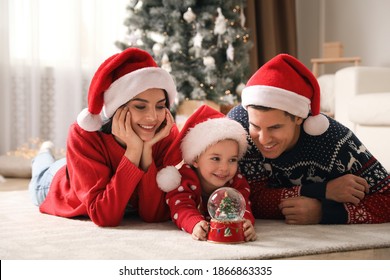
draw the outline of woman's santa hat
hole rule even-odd
[[[117,109],[124,104],[140,93],[148,89],[155,88],[164,89],[167,93],[170,105],[174,103],[175,98],[177,94],[176,87],[172,77],[168,72],[158,66],[149,53],[140,49],[134,48],[126,48],[123,52],[113,55],[101,64],[91,81],[88,94],[88,107],[78,114],[77,121],[80,127],[87,131],[96,131],[100,129],[103,124],[103,120],[106,120],[112,117]]]
[[[242,104],[245,109],[249,105],[258,105],[268,107],[285,111],[293,115],[306,119],[303,124],[305,132],[313,136],[322,134],[329,128],[329,121],[324,115],[320,114],[320,89],[317,80],[308,68],[291,55],[285,54],[279,54],[265,64],[250,78],[242,92]]]
[[[179,163],[183,160],[186,164],[192,165],[199,155],[200,155],[209,147],[223,140],[235,140],[238,144],[239,150],[238,159],[241,159],[247,150],[247,134],[244,128],[237,122],[226,117],[220,112],[206,105],[202,105],[190,116],[181,130],[178,136],[171,145],[165,157],[168,161],[164,163],[169,166],[159,171],[157,175],[157,181],[158,185],[163,191],[168,192],[178,187],[181,181],[181,176],[177,169],[173,166]]]

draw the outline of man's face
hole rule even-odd
[[[287,114],[283,111],[276,109],[265,111],[248,107],[249,129],[250,136],[264,157],[272,159],[278,158],[282,153],[293,148],[299,139],[300,131],[300,126],[304,120],[299,117],[294,117],[294,120]]]

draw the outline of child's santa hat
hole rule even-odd
[[[173,165],[180,163],[183,159],[186,164],[192,165],[198,156],[204,152],[210,146],[220,141],[228,139],[235,140],[238,144],[239,150],[238,159],[241,159],[247,150],[247,134],[244,128],[237,122],[226,117],[225,115],[206,105],[202,105],[190,116],[181,130],[178,136],[172,144],[167,152],[165,157],[169,162],[164,163],[169,166],[159,171],[157,175],[157,181],[158,185],[163,191],[168,192],[178,187],[181,180],[181,175]]]
[[[279,54],[265,64],[250,78],[242,92],[242,104],[245,109],[249,105],[258,105],[282,110],[299,117],[306,119],[303,125],[305,132],[311,135],[320,135],[328,129],[329,125],[329,121],[324,115],[320,114],[320,89],[317,80],[307,67],[295,58],[287,54]]]
[[[174,103],[177,92],[175,84],[170,74],[162,68],[159,68],[149,53],[140,49],[134,48],[127,48],[122,52],[112,56],[102,63],[96,72],[91,82],[88,94],[88,107],[78,114],[77,121],[80,127],[87,131],[96,131],[100,129],[104,120],[111,118],[117,109],[124,104],[140,93],[148,89],[155,88],[164,89],[167,93],[170,105]]]

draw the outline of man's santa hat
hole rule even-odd
[[[247,150],[247,134],[244,128],[237,122],[226,117],[220,112],[206,105],[202,105],[189,117],[179,134],[168,150],[165,157],[168,160],[164,163],[168,166],[158,172],[157,177],[157,181],[158,185],[163,191],[168,192],[178,187],[181,181],[181,175],[174,166],[183,161],[187,164],[192,165],[199,155],[200,155],[209,147],[220,141],[229,139],[237,141],[239,149],[238,159],[241,159]]]
[[[103,124],[103,120],[107,120],[112,117],[116,110],[124,104],[140,93],[148,89],[155,88],[164,89],[167,93],[170,105],[174,103],[177,93],[175,84],[170,74],[162,68],[159,68],[149,53],[140,49],[134,48],[126,48],[123,52],[113,55],[103,62],[94,75],[89,88],[88,97],[88,107],[78,114],[77,121],[80,127],[87,131],[96,131],[100,129]]]
[[[322,134],[329,128],[329,121],[324,115],[320,114],[320,89],[317,80],[308,68],[291,55],[285,54],[279,54],[265,64],[250,78],[242,92],[242,104],[245,109],[249,105],[258,105],[268,107],[285,111],[293,115],[306,119],[303,124],[304,131],[313,136]]]

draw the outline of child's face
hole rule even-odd
[[[227,182],[233,178],[237,171],[238,167],[238,157],[239,147],[237,142],[233,140],[223,140],[206,149],[197,159],[193,164],[195,168],[197,168],[198,175],[201,183],[203,192],[209,195],[216,189],[224,186]]]
[[[137,95],[131,100],[127,104],[128,107],[131,113],[131,124],[134,131],[143,141],[147,141],[151,139],[159,128],[165,119],[166,113],[165,109],[166,107],[166,98],[163,89],[156,89],[152,88],[154,89],[149,89]]]
[[[285,114],[285,112],[277,109],[274,110],[264,111],[248,107],[249,129],[250,136],[264,157],[274,159],[280,156],[284,152],[293,148],[297,142],[300,134],[300,126],[302,123],[302,118],[296,117],[293,121],[290,116]]]

